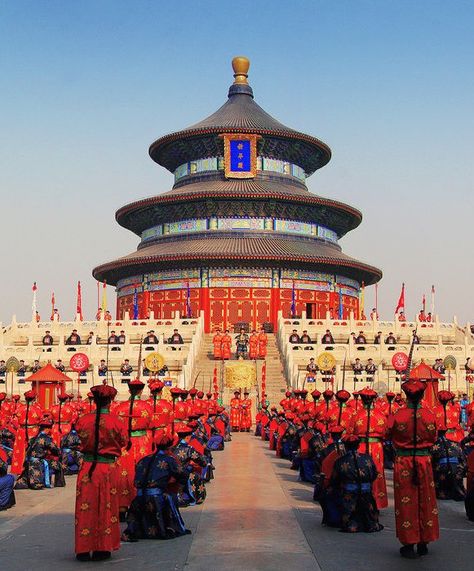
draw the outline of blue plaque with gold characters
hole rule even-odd
[[[223,134],[224,144],[224,158],[225,174],[226,178],[253,178],[256,176],[257,154],[256,142],[259,137],[258,135],[239,134]]]

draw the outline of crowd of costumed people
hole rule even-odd
[[[181,514],[182,508],[203,503],[206,498],[206,487],[214,477],[213,452],[224,450],[225,443],[231,440],[229,418],[224,407],[218,405],[218,393],[171,388],[168,399],[163,396],[165,385],[161,380],[149,379],[147,393],[145,383],[137,379],[128,382],[129,398],[124,401],[116,400],[117,390],[106,382],[92,387],[86,399],[66,393],[59,394],[57,403],[47,411],[42,409],[33,390],[7,397],[6,393],[0,393],[0,509],[5,511],[21,501],[21,489],[38,490],[66,485],[68,475],[77,474],[77,494],[75,514],[75,553],[78,561],[103,560],[110,558],[112,552],[119,549],[121,542],[134,542],[143,539],[172,539],[189,533]]]
[[[286,459],[290,468],[298,473],[298,479],[311,487],[313,500],[321,506],[322,524],[349,533],[362,532],[369,533],[382,531],[383,527],[379,520],[380,511],[388,507],[386,472],[393,472],[396,536],[401,543],[400,554],[408,559],[428,555],[428,544],[439,538],[438,501],[464,501],[467,518],[474,522],[474,404],[469,405],[464,412],[450,390],[440,390],[432,400],[425,392],[430,383],[419,380],[406,380],[401,385],[401,392],[380,395],[369,386],[352,394],[346,389],[309,392],[305,389],[288,390],[277,407],[262,399],[257,413],[255,435],[265,441],[278,458]]]

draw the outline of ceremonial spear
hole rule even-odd
[[[413,452],[412,459],[413,463],[412,480],[413,485],[418,485],[418,475],[416,463],[417,441],[417,410],[418,402],[416,402],[415,405],[413,417],[414,424],[413,433]],[[413,335],[408,358],[407,368],[405,372],[405,380],[409,382],[411,370],[413,353],[415,342],[415,337],[417,332],[417,328],[416,326],[414,332],[413,330]]]

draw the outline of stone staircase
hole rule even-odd
[[[207,392],[212,385],[212,381],[215,367],[217,367],[217,375],[219,386],[223,387],[223,401],[224,405],[228,405],[233,395],[232,390],[224,386],[225,376],[224,368],[226,364],[221,361],[215,361],[213,355],[212,334],[205,334],[198,354],[195,361],[192,382],[197,378],[195,386],[199,390]],[[268,334],[268,346],[266,362],[267,373],[266,376],[266,388],[267,398],[271,404],[276,404],[280,402],[284,396],[287,384],[285,378],[281,355],[277,343],[275,334]],[[260,392],[261,388],[261,372],[263,361],[259,359],[256,363],[257,369],[257,380]],[[256,386],[250,387],[250,396],[255,404],[257,398]]]

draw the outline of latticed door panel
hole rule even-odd
[[[227,322],[226,327],[231,329],[233,325],[237,322],[242,320],[240,317],[240,308],[241,302],[235,301],[228,301],[227,304]]]
[[[217,300],[213,300],[210,305],[211,321],[211,329],[214,329],[218,327],[223,330],[226,327],[224,317],[224,302]]]
[[[253,328],[257,329],[262,326],[263,323],[270,321],[270,301],[256,301],[256,312],[254,312],[254,316],[256,313],[256,318],[253,324]]]

